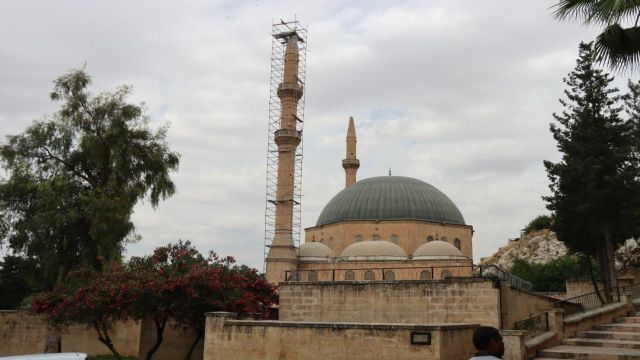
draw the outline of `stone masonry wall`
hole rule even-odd
[[[506,283],[501,283],[501,309],[502,323],[501,325],[503,329],[514,329],[515,322],[520,321],[548,310],[554,309],[554,305],[557,300],[553,298],[521,290],[510,286]]]
[[[163,341],[153,356],[153,360],[162,360],[185,359],[189,349],[196,337],[196,333],[191,329],[186,327],[178,326],[171,322],[165,326],[163,337]],[[141,334],[139,344],[139,354],[137,354],[139,359],[144,359],[147,353],[155,343],[156,339],[156,333],[155,326],[152,320],[148,319],[142,322],[141,329]],[[203,345],[203,339],[201,339],[197,345],[192,355],[191,359],[202,359]]]
[[[247,359],[282,360],[287,359],[328,360],[393,359],[447,360],[468,359],[474,350],[470,340],[473,331],[478,325],[467,324],[433,325],[401,325],[326,323],[299,323],[275,321],[244,321],[230,320],[215,313],[207,317],[207,324],[203,360],[234,359],[242,360]],[[411,332],[417,332],[431,335],[431,345],[411,345]]]
[[[498,327],[500,326],[499,290],[494,280],[473,278],[431,281],[359,282],[355,281],[300,283],[281,283],[280,288],[279,320],[283,321],[330,322],[426,324],[441,323],[476,323]]]
[[[44,350],[44,342],[47,325],[40,317],[23,310],[8,310],[0,312],[0,356],[18,355],[40,353]],[[72,325],[62,333],[62,352],[83,352],[93,356],[111,354],[108,348],[100,342],[94,329],[81,325]],[[135,322],[119,323],[112,333],[112,340],[120,353],[127,356],[137,356],[140,337],[140,324]]]

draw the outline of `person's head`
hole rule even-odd
[[[473,336],[473,343],[477,350],[486,352],[497,357],[502,357],[504,353],[504,344],[502,340],[502,337],[497,329],[493,327],[485,326],[481,326],[474,331]]]

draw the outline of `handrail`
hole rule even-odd
[[[565,317],[585,312],[593,309],[600,308],[612,303],[619,302],[620,300],[620,287],[612,287],[614,288],[604,289],[594,292],[585,294],[564,300],[555,301],[555,307],[564,309],[564,315]]]
[[[528,339],[536,336],[542,333],[549,331],[548,312],[543,312],[523,320],[519,321],[514,324],[514,328],[517,330],[525,330],[525,338]]]
[[[479,271],[478,274],[483,277],[495,277],[502,281],[508,282],[514,287],[529,291],[532,287],[532,283],[517,276],[512,274],[507,271],[496,265],[487,265],[483,266],[481,265],[477,267]]]

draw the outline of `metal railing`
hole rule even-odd
[[[528,281],[518,277],[499,267],[495,265],[487,265],[485,266],[476,266],[476,272],[478,276],[483,277],[490,277],[497,278],[502,281],[506,281],[507,282],[514,287],[525,290],[529,291],[532,287],[532,283]]]
[[[516,322],[514,326],[515,330],[525,330],[525,338],[528,339],[536,336],[542,333],[549,331],[548,312],[544,312],[526,319]]]
[[[615,288],[604,289],[572,298],[558,301],[555,303],[555,307],[564,309],[564,315],[565,317],[588,311],[593,309],[600,308],[613,303],[620,301],[620,287],[613,287]]]
[[[633,284],[626,286],[625,285],[622,289],[623,293],[627,294],[633,299],[640,298],[640,283],[636,283],[638,284]]]

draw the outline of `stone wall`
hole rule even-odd
[[[230,314],[214,313],[207,317],[207,324],[203,360],[232,359],[279,359],[335,360],[342,359],[356,360],[365,359],[419,359],[423,360],[448,359],[468,359],[474,350],[470,340],[473,330],[479,325],[469,324],[420,325],[393,325],[371,324],[294,322],[271,321],[244,321],[230,320]],[[430,344],[411,344],[412,333],[421,333],[421,339],[430,336]]]
[[[529,292],[515,288],[504,282],[501,285],[501,307],[502,329],[514,329],[515,322],[525,319],[537,314],[553,309],[557,299]]]
[[[163,341],[153,356],[153,360],[162,360],[185,359],[189,349],[196,337],[196,333],[191,329],[186,327],[178,326],[174,323],[168,323],[165,328],[163,335]],[[156,339],[156,333],[155,326],[152,320],[144,320],[141,326],[141,334],[139,344],[139,354],[137,354],[139,359],[144,359],[147,353],[155,343]],[[203,347],[203,339],[201,339],[197,345],[192,355],[191,360],[202,359]]]
[[[44,342],[47,325],[40,317],[23,310],[0,311],[0,356],[40,353],[44,350]],[[92,356],[111,354],[108,348],[98,340],[95,330],[82,325],[72,325],[62,333],[62,352],[85,352]],[[140,324],[135,322],[119,323],[112,333],[112,340],[116,348],[122,355],[131,356],[137,356],[140,337]]]
[[[428,324],[437,323],[477,323],[496,327],[500,327],[499,289],[496,282],[489,279],[471,278],[432,281],[356,282],[282,283],[280,287],[280,299],[279,320],[284,321],[378,323]]]

